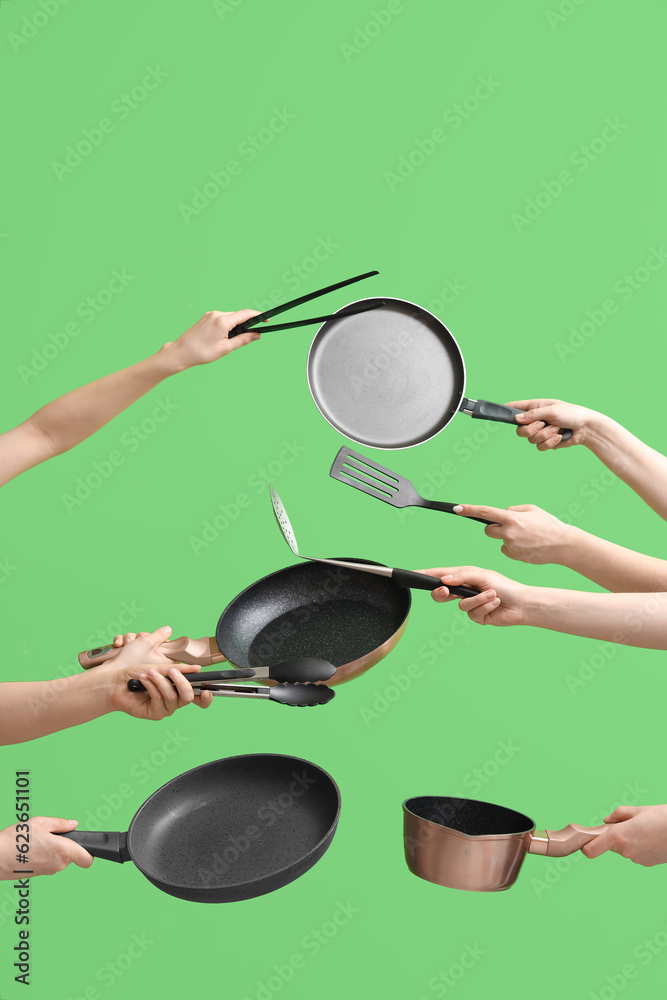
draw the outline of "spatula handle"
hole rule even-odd
[[[419,589],[432,591],[441,587],[444,585],[440,579],[411,571],[399,569],[393,569],[391,577],[398,586],[413,589]],[[475,596],[480,593],[479,589],[462,586],[449,586],[448,591],[456,596],[467,597]]]
[[[454,510],[455,504],[442,501],[437,501],[425,500],[420,506],[430,509],[441,511],[459,516]],[[474,517],[466,517],[467,520],[472,520],[487,525],[497,523],[480,518]]]

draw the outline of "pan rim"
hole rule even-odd
[[[460,796],[426,795],[413,795],[403,801],[402,806],[404,815],[413,817],[421,823],[427,824],[436,830],[443,831],[466,840],[485,841],[505,840],[518,837],[522,837],[535,831],[536,825],[532,819],[525,814],[506,806],[481,800],[472,799]],[[528,828],[505,834],[467,834],[453,828],[421,816],[408,807],[408,804],[418,798],[429,799],[451,799],[473,803],[494,808],[507,810],[525,818],[532,825]]]
[[[127,841],[130,857],[137,868],[149,881],[161,886],[168,886],[173,889],[198,890],[204,892],[212,892],[235,889],[240,886],[251,887],[267,880],[277,878],[318,851],[335,832],[339,821],[341,806],[341,795],[339,786],[333,777],[324,768],[310,760],[286,754],[262,752],[235,755],[207,762],[185,771],[166,782],[152,793],[139,808],[133,817],[128,828]],[[251,758],[277,758],[307,765],[316,769],[328,780],[336,796],[336,808],[335,815],[327,831],[308,853],[289,865],[255,879],[236,882],[226,882],[222,885],[196,886],[180,882],[166,882],[161,878],[147,872],[145,868],[137,862],[133,854],[131,840],[133,827],[140,813],[161,791],[174,782],[204,768],[220,763]],[[253,898],[251,894],[248,898]]]
[[[465,391],[467,376],[463,353],[454,335],[442,320],[429,310],[413,301],[391,296],[377,295],[355,300],[335,311],[330,319],[324,321],[316,332],[310,345],[306,361],[306,372],[309,391],[312,399],[320,414],[335,431],[347,440],[352,441],[358,445],[384,451],[399,451],[425,444],[446,429],[459,411],[460,405],[465,396]],[[395,302],[410,306],[428,315],[442,327],[451,339],[458,353],[463,373],[461,392],[453,412],[447,421],[432,434],[419,440],[415,443],[403,444],[381,445],[360,440],[351,437],[332,421],[322,409],[316,399],[311,380],[311,357],[317,341],[325,327],[341,312],[351,306],[366,302],[375,301],[379,299],[387,303]]]
[[[297,562],[291,563],[266,575],[250,584],[230,600],[219,616],[215,631],[215,638],[221,653],[226,657],[228,662],[238,667],[227,655],[220,645],[218,638],[219,627],[222,620],[234,604],[254,588],[272,577],[291,569],[317,564],[313,562],[308,563],[302,559]],[[404,616],[398,626],[385,641],[389,641],[406,624],[412,609],[412,595],[409,588],[397,588],[406,595],[406,608]],[[355,557],[330,556],[330,558],[382,566],[387,565],[377,561]],[[367,653],[362,655],[368,655],[379,647],[375,647]],[[380,579],[389,579],[384,577]]]

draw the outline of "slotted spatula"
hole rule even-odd
[[[331,477],[397,508],[413,506],[437,510],[453,514],[455,504],[442,501],[434,501],[423,498],[416,490],[411,481],[366,457],[346,447],[342,447],[337,454],[330,471]],[[487,524],[495,523],[481,518],[468,517],[465,519]]]
[[[295,534],[282,502],[275,489],[271,484],[270,493],[274,513],[283,536],[293,554],[300,558],[390,578],[400,587],[411,588],[432,591],[442,586],[440,579],[416,572],[374,564],[368,564],[306,556],[299,552]],[[464,597],[475,596],[481,592],[477,589],[464,586],[449,586],[449,592],[454,595]]]

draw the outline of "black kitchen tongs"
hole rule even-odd
[[[385,303],[381,301],[360,304],[354,307],[343,309],[334,315],[330,315],[286,323],[256,327],[256,325],[273,316],[298,306],[310,300],[353,283],[378,274],[379,272],[374,270],[320,289],[316,291],[270,309],[234,327],[228,334],[229,338],[251,330],[260,333],[269,332],[303,326],[323,322],[329,319],[355,314],[379,307]]]

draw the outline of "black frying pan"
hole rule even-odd
[[[476,418],[516,424],[515,416],[520,410],[482,400],[465,398],[466,372],[462,353],[452,334],[438,318],[420,306],[405,300],[385,297],[359,300],[330,318],[320,327],[311,345],[307,367],[309,388],[314,401],[323,416],[337,430],[351,440],[378,449],[400,449],[414,446],[428,440],[445,428],[459,411]],[[349,311],[363,303],[380,307],[350,316]],[[561,429],[564,441],[571,436],[571,430]]]
[[[252,667],[305,655],[322,657],[338,668],[327,684],[332,685],[359,675],[384,657],[398,641],[405,627],[411,605],[410,591],[399,586],[389,578],[314,562],[289,566],[254,583],[235,598],[223,611],[216,629],[216,643],[231,662],[240,667]]]
[[[153,885],[172,896],[196,902],[219,903],[248,899],[279,889],[304,874],[323,856],[335,835],[340,809],[340,792],[332,776],[313,763],[296,757],[270,754],[253,754],[222,759],[194,768],[163,785],[137,810],[127,833],[74,831],[62,835],[80,844],[95,857],[118,862],[131,861]]]
[[[325,682],[330,686],[352,679],[376,664],[392,650],[404,631],[411,605],[411,593],[389,578],[315,562],[305,562],[289,566],[260,579],[234,598],[221,614],[214,637],[193,640],[186,637],[163,643],[159,649],[177,662],[211,665],[228,659],[234,667],[253,669],[304,657],[320,657],[337,667],[334,675]],[[86,670],[116,656],[119,650],[111,645],[81,652],[78,660]]]

